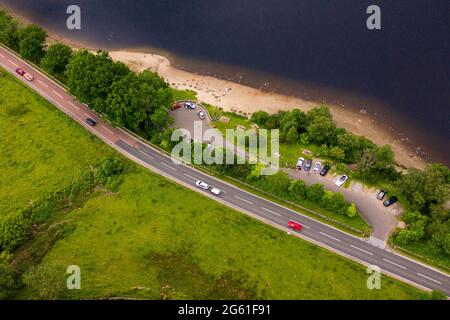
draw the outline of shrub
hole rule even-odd
[[[307,189],[306,194],[307,199],[314,202],[319,203],[323,197],[325,193],[325,191],[323,185],[319,184],[313,184]]]

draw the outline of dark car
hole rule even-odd
[[[382,189],[378,192],[377,197],[378,200],[383,200],[383,199],[385,196],[387,192],[386,190]]]
[[[397,197],[393,196],[383,202],[383,204],[385,207],[389,207],[390,206],[398,201]]]
[[[87,118],[85,121],[88,125],[93,126],[97,125],[96,124],[96,121],[91,118]]]
[[[304,164],[304,167],[303,167],[305,171],[310,171],[311,169],[312,164],[312,160],[308,159],[307,159]]]
[[[321,170],[319,174],[322,176],[324,176],[329,172],[330,168],[330,166],[326,165],[321,169]]]

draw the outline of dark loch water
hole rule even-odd
[[[215,75],[277,92],[338,104],[357,110],[365,109],[367,114],[394,132],[397,137],[409,145],[413,151],[430,160],[450,163],[450,0],[369,0],[160,0],[156,1],[132,0],[0,0],[37,23],[68,38],[108,49],[127,48],[158,48],[159,52],[169,53],[176,65],[199,73]],[[66,7],[74,2],[82,9],[82,31],[70,31],[65,28]],[[366,27],[366,8],[371,4],[380,5],[382,12],[382,31],[369,31]]]

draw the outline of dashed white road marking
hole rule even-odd
[[[366,253],[367,254],[372,255],[374,254],[361,248],[353,245],[349,245],[352,247],[356,249]]]
[[[8,60],[10,63],[17,67],[19,67],[18,64],[17,64],[11,60]]]
[[[328,234],[323,232],[318,232],[321,234],[332,239],[336,241],[341,242],[341,240],[332,236]]]
[[[101,125],[102,128],[106,130],[106,131],[112,135],[114,135],[114,132],[113,132],[105,126],[103,125]]]
[[[37,82],[38,82],[45,87],[48,88],[48,85],[42,81],[41,80],[37,80]]]
[[[278,216],[282,216],[280,214],[264,207],[262,207],[260,208],[268,212],[269,212]]]
[[[405,269],[407,268],[401,265],[391,261],[387,259],[383,258],[383,260],[394,265],[403,269]]]
[[[177,169],[163,162],[160,162],[161,164],[175,171],[177,171]]]
[[[150,155],[146,153],[139,149],[138,148],[139,152],[140,152],[146,156],[152,159],[153,159],[155,158]]]
[[[253,202],[250,201],[241,197],[235,195],[234,197],[240,200],[249,204],[253,205]]]
[[[191,179],[198,180],[196,178],[188,174],[184,173],[185,176]]]
[[[0,57],[4,58],[5,56],[4,55],[0,53]]]
[[[61,98],[63,98],[63,96],[56,91],[54,90],[51,91],[56,95]]]
[[[92,116],[88,115],[90,114],[84,113],[87,118],[90,118]]]
[[[80,109],[78,106],[71,102],[68,102],[70,105],[78,110]]]
[[[427,279],[435,282],[439,284],[443,284],[442,283],[436,280],[426,276],[420,273],[417,273],[418,275],[423,277]]]

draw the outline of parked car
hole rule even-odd
[[[194,103],[190,102],[185,102],[184,105],[185,108],[190,109],[195,109],[196,107]]]
[[[218,189],[214,187],[209,191],[212,193],[218,196],[219,194],[220,196],[221,190]]]
[[[178,109],[182,107],[181,103],[175,103],[173,104],[171,109],[174,110]]]
[[[205,120],[205,115],[203,111],[199,111],[198,114],[199,118],[203,120],[204,118]]]
[[[288,226],[289,228],[294,230],[296,231],[300,231],[302,228],[301,224],[292,220],[289,220],[288,222]]]
[[[321,176],[325,176],[329,171],[330,170],[330,166],[326,165],[325,165],[320,172],[320,173]]]
[[[92,127],[96,125],[96,121],[91,118],[87,118],[85,121],[88,125],[92,126]]]
[[[204,190],[208,190],[209,189],[209,185],[204,182],[203,182],[199,180],[197,180],[195,184],[196,184],[196,186]]]
[[[321,163],[317,161],[314,166],[313,171],[313,173],[317,174],[320,170],[321,168]]]
[[[398,200],[396,196],[393,196],[383,202],[383,205],[386,207],[388,207],[397,202]]]
[[[312,160],[308,159],[305,162],[304,166],[304,170],[306,171],[310,171],[311,169],[312,164]]]
[[[383,199],[385,196],[387,192],[386,190],[382,189],[378,192],[378,193],[376,197],[377,197],[378,200],[383,200]]]
[[[297,162],[296,167],[298,170],[301,170],[303,166],[303,164],[305,160],[303,157],[300,157]]]
[[[339,187],[340,187],[348,180],[348,176],[347,175],[343,175],[334,183]]]

